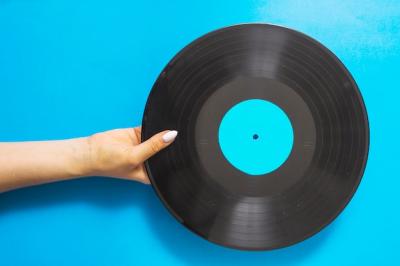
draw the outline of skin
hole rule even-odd
[[[158,133],[141,144],[141,127],[117,129],[99,133],[87,137],[53,141],[16,142],[0,143],[0,192],[7,191],[18,188],[46,183],[77,178],[87,176],[104,176],[127,179],[150,184],[143,162],[172,143],[173,139],[166,141],[164,135],[169,132],[168,130]]]

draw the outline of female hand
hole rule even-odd
[[[143,165],[144,161],[172,143],[178,132],[166,130],[155,135],[141,144],[141,127],[135,128],[117,129],[95,134],[88,137],[54,141],[44,141],[0,143],[0,192],[22,187],[63,180],[86,176],[107,176],[134,180],[149,184],[149,180]]]
[[[141,144],[141,127],[134,127],[136,128],[117,129],[95,134],[87,138],[90,149],[90,165],[92,165],[91,175],[107,176],[135,180],[146,184],[150,183],[146,172],[143,165],[144,161],[166,147],[171,144],[177,135],[177,131],[170,131],[166,130],[155,135]]]

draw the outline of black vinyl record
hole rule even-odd
[[[317,41],[299,32],[283,27],[265,24],[243,24],[220,29],[204,35],[187,46],[176,55],[161,72],[150,93],[144,112],[142,128],[142,141],[146,140],[156,133],[166,129],[176,129],[180,133],[173,144],[147,161],[145,166],[154,189],[169,211],[185,226],[205,239],[218,244],[234,248],[250,250],[265,250],[283,247],[299,242],[318,232],[338,215],[348,203],[358,187],[366,165],[369,143],[369,130],[366,110],[358,87],[349,72],[334,54]],[[279,139],[287,133],[278,131],[286,126],[262,113],[257,113],[258,105],[250,106],[245,112],[236,107],[236,120],[230,121],[225,133],[221,133],[222,122],[235,105],[242,103],[271,103],[265,109],[281,110],[288,117],[293,135],[288,141]],[[269,168],[268,163],[283,157],[277,166]],[[284,149],[288,150],[287,156],[279,154]],[[235,136],[236,142],[229,141],[229,136]],[[251,135],[253,124],[257,131]],[[279,143],[290,143],[285,148]],[[243,146],[247,141],[251,147]]]

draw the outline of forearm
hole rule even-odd
[[[79,177],[81,176],[90,175],[91,169],[90,147],[86,138],[71,139],[56,141],[47,141],[8,143],[0,143],[0,192],[22,187]]]

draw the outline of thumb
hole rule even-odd
[[[178,132],[174,130],[167,130],[156,134],[149,139],[136,146],[135,147],[134,151],[136,159],[139,162],[143,162],[171,144],[177,136]]]

